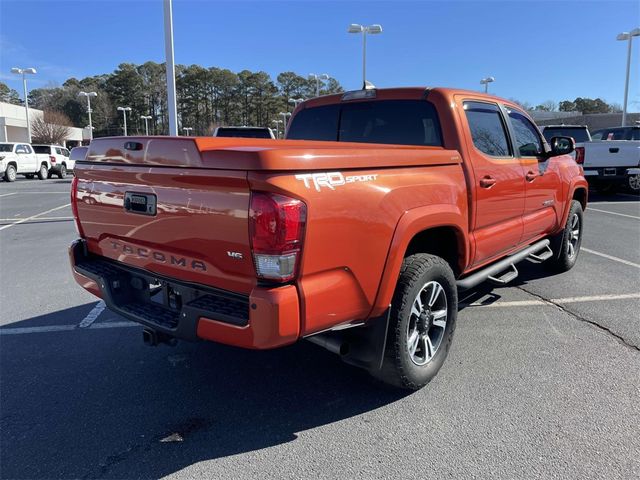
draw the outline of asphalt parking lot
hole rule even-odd
[[[1,431],[0,470],[2,478],[309,478],[640,478],[640,198],[629,195],[591,196],[582,253],[574,270],[548,278],[540,266],[523,263],[520,277],[509,287],[477,290],[460,312],[455,340],[446,363],[436,379],[423,390],[409,394],[383,389],[363,372],[341,363],[338,358],[314,345],[304,342],[278,351],[252,352],[204,342],[151,348],[142,343],[141,328],[103,309],[96,299],[76,285],[71,276],[66,249],[75,236],[69,203],[70,179],[41,181],[20,179],[12,184],[0,183],[0,425]]]

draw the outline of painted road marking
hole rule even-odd
[[[0,194],[0,197],[4,197],[12,195],[15,195],[16,193],[17,192],[14,192],[10,193]]]
[[[638,268],[640,268],[640,264],[638,264],[613,256],[592,250],[583,247],[579,250],[605,258],[630,266],[632,266]]]
[[[603,205],[601,206],[609,205],[634,205],[640,203],[640,199],[639,201],[619,201],[605,202],[607,201],[599,202],[590,202],[589,201],[587,209],[591,205]]]
[[[53,217],[48,217],[40,218],[37,220],[73,220],[73,216],[57,216]],[[2,218],[4,219],[0,219],[0,222],[12,222],[18,220],[23,220],[23,218]]]
[[[587,211],[592,211],[610,214],[634,219],[639,219],[640,221],[640,216],[636,216],[614,212],[598,209],[593,208],[591,207],[587,207]]]
[[[34,215],[30,217],[24,218],[13,223],[0,227],[0,231],[10,228],[16,225],[18,225],[37,218],[48,213],[59,210],[66,207],[70,206],[70,203],[67,203],[67,204],[59,206],[41,213]]]
[[[14,335],[36,333],[43,333],[65,331],[71,331],[79,329],[78,325],[51,325],[53,326],[29,327],[3,328],[0,329],[0,336],[5,335]],[[141,327],[140,324],[133,322],[107,322],[103,323],[95,324],[83,330],[107,329],[114,328]]]
[[[92,325],[98,317],[104,310],[106,307],[105,301],[99,301],[87,315],[78,325],[79,328],[86,328]]]
[[[629,293],[629,294],[589,296],[557,298],[546,301],[540,300],[529,300],[497,302],[488,304],[484,304],[480,302],[475,302],[468,304],[461,304],[461,307],[473,307],[496,308],[513,307],[526,306],[547,305],[550,303],[548,302],[561,304],[600,301],[613,300],[636,299],[640,299],[640,293]]]

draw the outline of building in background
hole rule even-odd
[[[28,137],[26,115],[25,109],[23,106],[0,102],[0,142],[28,142]],[[75,127],[68,127],[69,133],[68,137],[65,141],[65,147],[73,147],[81,144],[86,137],[88,138],[87,132],[83,129]],[[36,118],[43,118],[43,111],[37,109],[29,108],[31,122]]]
[[[586,125],[590,131],[606,128],[621,126],[622,118],[622,113],[612,113],[582,114],[579,112],[559,112],[537,111],[528,111],[538,126],[566,124],[564,125]],[[633,125],[640,120],[640,113],[627,113],[627,125]]]

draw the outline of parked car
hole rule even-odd
[[[561,136],[573,137],[576,143],[581,143],[591,141],[592,138],[586,125],[547,125],[542,128],[542,132],[547,141],[551,141],[551,138]]]
[[[37,175],[40,180],[46,179],[48,172],[48,162],[44,162],[40,161],[30,145],[26,143],[0,143],[0,172],[6,182],[14,182],[18,174],[21,174],[28,178],[32,178]]]
[[[59,145],[49,145],[35,144],[31,146],[41,162],[48,162],[48,178],[50,178],[54,175],[56,175],[61,179],[65,178],[68,172],[73,171],[73,164],[70,160],[70,152],[66,148]]]
[[[640,125],[635,125],[637,126],[616,127],[601,129],[594,131],[592,137],[593,140],[629,140],[640,141]]]
[[[304,338],[340,355],[344,361],[365,368],[382,381],[401,388],[418,389],[430,381],[442,367],[452,342],[458,307],[458,290],[469,289],[487,280],[504,285],[518,276],[517,263],[526,259],[557,272],[572,269],[580,252],[588,188],[580,166],[569,156],[575,143],[571,137],[554,137],[548,144],[525,112],[516,103],[478,92],[448,89],[403,88],[363,90],[311,99],[298,105],[292,117],[287,140],[135,137],[94,139],[84,161],[78,161],[72,188],[72,210],[80,238],[69,247],[74,277],[83,288],[102,298],[110,309],[144,326],[143,337],[147,344],[203,339],[246,348],[265,349],[287,345]]]
[[[271,129],[266,127],[228,126],[230,127],[217,127],[212,135],[215,137],[227,137],[250,138],[254,138],[275,139],[275,135]]]
[[[634,140],[596,140],[576,146],[576,161],[584,166],[584,174],[590,184],[602,193],[613,193],[621,186],[625,186],[633,192],[640,192],[640,141]]]
[[[86,155],[88,150],[88,146],[79,146],[71,149],[69,157],[70,167],[73,171],[75,168],[75,163],[78,161],[85,160]]]

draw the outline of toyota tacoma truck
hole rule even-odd
[[[143,339],[150,345],[200,339],[252,349],[271,349],[306,339],[340,355],[348,363],[368,369],[375,377],[400,388],[418,389],[433,379],[445,360],[454,336],[459,292],[488,280],[503,285],[518,276],[517,263],[524,260],[545,264],[551,271],[567,271],[576,263],[581,243],[588,187],[581,168],[572,158],[573,138],[555,137],[548,143],[525,112],[512,102],[477,92],[437,88],[365,89],[311,99],[296,107],[285,140],[221,138],[147,137],[100,138],[92,141],[85,159],[77,162],[71,193],[73,213],[80,238],[69,247],[73,273],[78,284],[102,299],[115,312],[144,326]]]

